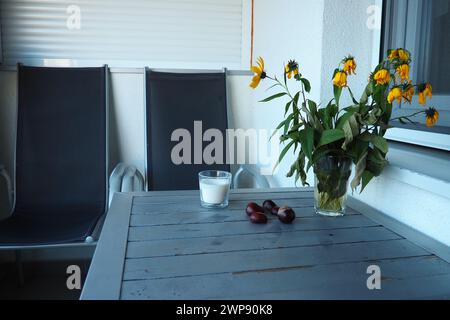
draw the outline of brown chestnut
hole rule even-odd
[[[249,217],[252,213],[259,212],[264,212],[264,209],[260,206],[257,204],[253,202],[251,202],[247,205],[246,210],[246,212]]]
[[[287,224],[291,224],[295,219],[295,213],[293,209],[289,207],[281,207],[278,211],[278,217],[281,222]]]
[[[265,200],[263,204],[264,209],[268,212],[272,212],[272,209],[278,206],[271,200]]]
[[[279,215],[278,214],[278,212],[280,208],[278,206],[274,206],[271,210],[271,214],[275,216]]]
[[[260,212],[255,212],[250,215],[250,221],[255,224],[266,224],[268,220],[266,215]]]

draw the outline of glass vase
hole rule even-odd
[[[351,157],[327,155],[318,160],[314,166],[315,180],[315,188],[314,192],[315,200],[315,210],[317,214],[325,216],[344,216],[346,209],[347,192],[352,168],[352,161]]]

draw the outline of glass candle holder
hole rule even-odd
[[[201,205],[206,208],[224,208],[228,206],[228,200],[231,181],[232,176],[230,172],[211,170],[199,172],[199,181],[200,195]]]

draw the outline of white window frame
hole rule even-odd
[[[416,52],[416,37],[411,36],[407,37],[407,16],[416,16],[411,14],[420,10],[420,0],[408,0],[408,5],[406,1],[397,1],[396,14],[400,13],[400,17],[396,21],[396,23],[390,23],[389,19],[385,19],[384,25],[386,32],[382,35],[385,43],[396,43],[400,47],[404,47],[409,49],[414,57],[418,57],[419,61],[421,56],[426,55],[425,51],[430,46],[425,44],[420,52]],[[450,135],[426,131],[415,130],[402,128],[393,128],[387,131],[386,138],[390,140],[402,142],[443,150],[450,151]],[[450,95],[435,95],[433,97],[433,103],[441,109],[450,110]],[[392,0],[384,0],[385,13],[388,18],[392,14],[391,9]],[[424,20],[432,18],[429,12],[424,12],[419,18]],[[409,20],[408,23],[415,25],[422,22]],[[389,36],[394,36],[396,39],[390,39]],[[425,70],[419,70],[420,73],[425,73]],[[414,104],[418,105],[416,97]],[[428,68],[425,64],[422,68]]]

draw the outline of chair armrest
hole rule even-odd
[[[144,191],[144,180],[142,175],[140,171],[134,166],[128,166],[123,177],[122,183],[122,187],[121,192],[129,192]]]
[[[127,165],[123,163],[120,163],[116,165],[116,166],[113,170],[110,176],[109,181],[109,200],[108,202],[110,206],[112,199],[115,192],[121,192],[122,181]]]
[[[242,177],[245,173],[251,176],[253,180],[259,188],[270,188],[270,185],[267,179],[259,173],[254,169],[248,165],[241,165],[235,174],[233,182],[233,188],[235,189],[239,189],[241,184]]]
[[[134,166],[123,163],[119,163],[114,169],[111,174],[109,181],[109,204],[110,206],[114,193],[119,192],[127,192],[144,191],[144,180],[142,175],[138,169]]]

